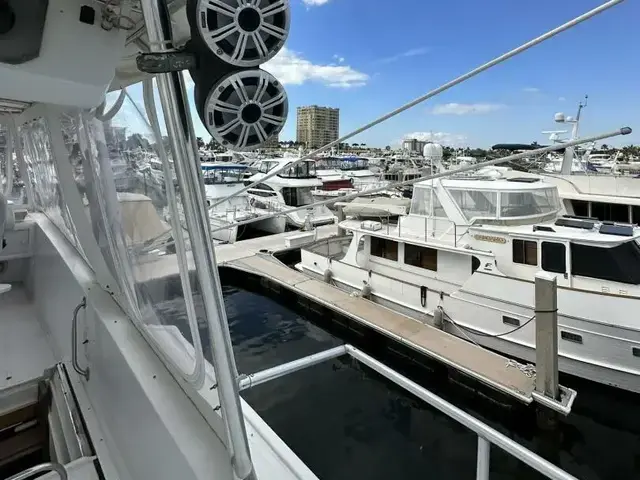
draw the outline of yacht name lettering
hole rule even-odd
[[[505,244],[507,242],[505,238],[501,237],[485,235],[477,234],[473,237],[477,240],[495,243]]]

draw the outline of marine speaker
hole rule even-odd
[[[242,67],[255,67],[274,57],[284,44],[289,32],[290,24],[290,11],[289,0],[191,0],[188,10],[193,37],[196,32],[199,43],[203,43],[218,58],[231,65]]]
[[[239,151],[257,148],[272,136],[277,134],[283,128],[288,112],[288,99],[283,86],[269,73],[257,68],[231,73],[223,77],[209,89],[202,88],[197,82],[195,86],[195,103],[199,114],[208,131],[217,142],[228,149]]]

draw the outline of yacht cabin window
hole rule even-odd
[[[625,204],[604,203],[598,202],[591,202],[591,216],[603,221],[630,222],[629,211],[629,206]]]
[[[431,188],[419,188],[414,188],[411,203],[411,214],[424,216],[447,217],[447,216],[435,192],[432,192]]]
[[[411,204],[411,208],[410,212],[413,215],[431,216],[431,189],[418,187],[419,188],[414,188]]]
[[[448,189],[449,192],[461,211],[468,220],[475,218],[495,218],[497,214],[497,191],[472,190]]]
[[[256,187],[249,190],[249,193],[259,196],[265,197],[269,197],[276,196],[277,194],[270,186],[261,183],[261,184],[256,185]]]
[[[513,262],[519,264],[523,264],[537,266],[538,263],[537,258],[537,241],[514,239],[512,243],[512,248]]]
[[[244,175],[246,169],[244,167],[240,168],[236,167],[226,167],[222,166],[210,167],[204,166],[202,167],[204,179],[204,183],[208,185],[228,183],[240,183],[243,181]]]
[[[413,266],[433,271],[437,271],[437,267],[438,251],[434,249],[409,244],[405,244],[404,251],[404,263]]]
[[[545,214],[557,211],[560,209],[559,199],[557,193],[557,188],[550,188],[522,191],[502,192],[501,195],[500,217],[518,217]]]
[[[564,244],[560,243],[543,241],[541,244],[542,269],[548,272],[559,273],[563,274],[566,273],[566,249]]]
[[[571,243],[571,273],[575,275],[635,285],[640,285],[640,246],[635,240],[631,240],[615,247],[608,248],[591,246]]]
[[[286,205],[293,207],[297,207],[312,204],[313,202],[312,190],[311,187],[283,187],[281,191]]]
[[[373,236],[369,238],[371,238],[371,243],[370,254],[373,256],[389,260],[398,261],[398,243],[394,241]]]
[[[263,173],[267,173],[274,168],[277,164],[277,162],[269,161],[263,161],[259,164],[258,168],[258,172]]]
[[[280,177],[287,178],[316,178],[316,163],[312,160],[307,160],[309,161],[304,161],[296,165],[291,166],[287,168],[279,174]]]

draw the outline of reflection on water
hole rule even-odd
[[[342,357],[244,391],[243,396],[300,458],[323,480],[430,478],[435,479],[475,479],[476,436],[348,357]],[[640,477],[640,428],[635,417],[636,396],[626,396],[590,383],[564,378],[563,384],[579,389],[578,400],[571,418],[563,419],[557,435],[543,435],[531,428],[529,420],[506,415],[500,423],[483,411],[485,402],[478,400],[457,405],[542,454],[583,480],[636,478]],[[248,291],[227,286],[223,289],[238,368],[243,373],[254,372],[344,343],[295,312],[271,299]],[[538,479],[543,477],[492,446],[491,479]]]

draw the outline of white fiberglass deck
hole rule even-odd
[[[45,369],[51,367],[55,364],[55,358],[48,341],[47,334],[38,321],[35,306],[30,302],[24,289],[20,284],[15,284],[9,292],[0,295],[0,389],[19,384],[40,377]]]

